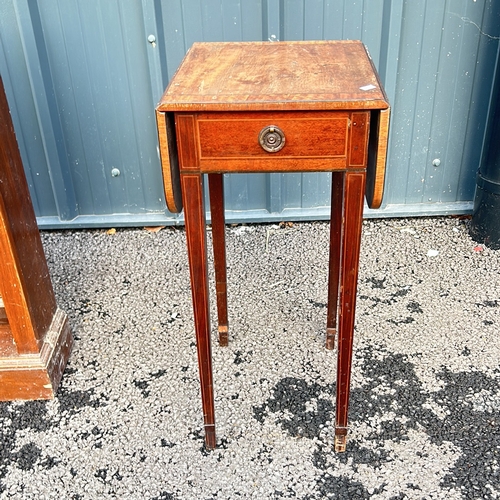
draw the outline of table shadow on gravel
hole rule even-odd
[[[322,432],[333,423],[334,406],[332,397],[335,393],[335,384],[309,383],[301,379],[290,377],[283,378],[273,388],[272,395],[264,404],[254,407],[254,418],[261,423],[270,418],[292,437],[312,439],[320,436],[319,444],[313,456],[313,465],[325,474],[318,475],[317,488],[320,495],[336,494],[336,498],[369,498],[372,494],[383,492],[384,483],[374,492],[369,492],[359,483],[326,474],[326,470],[338,460],[345,463],[349,462],[354,471],[362,464],[377,468],[391,460],[390,443],[408,441],[408,431],[413,430],[425,432],[432,443],[439,445],[448,441],[460,450],[461,455],[447,475],[442,479],[441,486],[445,488],[457,488],[477,494],[486,499],[496,498],[488,485],[498,484],[499,478],[498,460],[500,453],[500,413],[498,409],[500,369],[494,378],[478,371],[452,373],[445,366],[436,376],[445,386],[437,392],[426,391],[416,375],[412,364],[406,355],[392,353],[385,349],[368,346],[358,350],[356,356],[361,368],[364,384],[351,392],[351,429],[364,422],[378,422],[378,426],[361,440],[350,438],[346,454],[334,454],[334,445],[321,438]],[[439,405],[446,416],[442,419],[425,406],[429,401]],[[419,452],[425,457],[424,449]]]

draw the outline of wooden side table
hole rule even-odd
[[[70,353],[73,341],[66,314],[57,306],[30,196],[3,86],[0,78],[0,401],[15,400],[52,399],[60,381]]]
[[[382,200],[390,107],[375,70],[363,44],[357,41],[319,41],[315,42],[289,42],[195,43],[187,54],[157,107],[157,120],[166,198],[169,209],[176,213],[184,208],[205,430],[206,448],[214,448],[216,444],[211,352],[203,174],[208,174],[214,248],[219,338],[220,345],[227,345],[228,337],[223,191],[223,172],[332,172],[331,234],[326,339],[326,348],[332,349],[338,333],[338,349],[335,446],[337,451],[345,451],[357,279],[364,196],[371,207],[378,208]]]

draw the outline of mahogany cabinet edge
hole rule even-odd
[[[305,173],[309,172],[314,173],[324,172],[366,170],[358,165],[348,166],[347,155],[333,157],[302,157],[296,158],[292,157],[267,158],[251,157],[229,158],[201,158],[199,168],[193,169],[183,169],[182,173],[231,173]]]
[[[57,309],[50,327],[45,336],[40,353],[4,358],[0,358],[0,401],[47,399],[53,399],[61,380],[65,367],[73,346],[73,338],[71,333],[67,316],[61,309]]]
[[[384,103],[385,102],[386,106],[379,107],[381,109],[385,109],[390,108],[390,103],[387,94],[383,85],[381,81],[380,76],[374,62],[366,45],[363,43],[363,48],[371,65],[373,73],[377,81],[380,92],[381,91],[383,98]]]
[[[180,179],[175,125],[173,113],[161,111],[158,107],[156,110],[156,117],[158,136],[160,163],[162,172],[164,192],[166,202],[168,210],[173,213],[181,213],[183,206]]]
[[[369,208],[373,209],[377,209],[381,207],[384,191],[388,144],[390,115],[391,108],[389,107],[383,110],[373,111],[371,116],[367,170],[366,192],[366,198]]]
[[[175,113],[162,111],[157,108],[156,113],[159,147],[160,160],[163,177],[164,194],[169,211],[173,213],[181,213],[183,205],[180,183],[180,170],[178,157],[175,118]],[[368,178],[366,194],[367,201],[370,208],[379,208],[382,200],[385,176],[385,167],[390,108],[389,104],[383,109],[369,110],[372,116],[369,143],[368,168]],[[318,166],[318,162],[312,162],[310,167],[304,167],[304,163],[294,168],[274,168],[270,166],[262,169],[262,165],[257,169],[251,167],[240,160],[240,168],[228,168],[227,162],[233,163],[230,158],[218,158],[213,160],[214,165],[205,159],[194,170],[206,173],[224,171],[224,172],[235,171],[250,173],[254,170],[257,172],[304,171],[318,172],[325,171],[333,171],[344,168],[345,165],[337,164],[340,159],[329,166],[325,165]],[[349,114],[356,111],[368,111],[366,110],[345,110],[337,110]],[[185,114],[199,115],[204,113],[194,112]],[[227,114],[235,116],[240,112],[230,112]],[[258,114],[267,114],[269,110],[267,109]],[[217,163],[226,164],[222,168]],[[224,112],[222,116],[227,116]]]
[[[246,111],[250,112],[255,111],[319,111],[374,110],[387,109],[389,106],[388,101],[384,99],[337,100],[331,101],[311,100],[297,101],[287,100],[285,95],[283,99],[276,101],[259,100],[251,101],[243,99],[226,102],[208,101],[199,100],[199,96],[195,95],[183,95],[180,99],[178,95],[174,102],[164,101],[159,103],[156,108],[157,112],[185,112],[190,113],[205,112]]]
[[[0,270],[2,304],[2,313],[0,356],[0,400],[53,398],[71,351],[73,340],[66,314],[58,309],[28,187],[3,83],[0,76]]]

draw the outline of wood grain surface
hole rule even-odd
[[[341,251],[340,294],[338,324],[337,392],[336,399],[335,432],[335,448],[337,452],[345,452],[350,392],[351,370],[357,286],[363,212],[363,204],[366,176],[365,172],[345,172],[344,177],[344,192],[343,213],[344,225],[341,240]]]
[[[364,45],[358,41],[300,41],[296,42],[246,42],[224,43],[194,43],[160,101],[158,109],[162,111],[221,111],[230,109],[234,111],[249,110],[284,110],[355,109],[384,109],[388,107],[387,101]]]
[[[208,272],[205,211],[203,181],[203,176],[199,174],[186,174],[181,177],[181,184],[185,206],[185,218],[191,285],[197,349],[205,434],[205,441],[207,448],[211,449],[215,448],[216,440],[211,345],[210,313],[209,304]]]
[[[315,113],[311,112],[291,112],[285,113],[271,112],[257,113],[248,113],[199,114],[197,118],[199,133],[200,155],[201,159],[213,157],[225,158],[238,157],[254,157],[259,156],[274,159],[285,156],[292,157],[322,157],[346,156],[346,141],[349,125],[349,114],[344,112]],[[270,154],[261,147],[258,140],[259,134],[267,126],[277,126],[283,131],[285,138],[285,145],[282,150]]]
[[[54,396],[71,349],[72,338],[66,316],[57,306],[38,228],[4,89],[0,78],[0,400],[50,398]]]
[[[383,199],[387,154],[389,131],[390,108],[383,110],[371,112],[372,117],[369,144],[369,150],[367,170],[366,199],[369,207],[375,209],[380,208]]]
[[[159,111],[156,111],[156,116],[160,153],[163,181],[166,203],[170,212],[179,214],[182,210],[182,197],[181,192],[175,127],[173,114]]]
[[[3,86],[0,92],[0,291],[9,323],[19,354],[38,353],[45,333],[49,327],[56,309],[56,303],[28,187],[15,135]]]
[[[228,328],[227,289],[227,273],[225,243],[225,226],[224,203],[224,182],[222,174],[209,174],[209,191],[213,244],[216,297],[218,321],[219,345],[224,346],[228,346]]]
[[[195,141],[198,145],[192,153],[197,155],[196,162],[190,162],[188,167],[208,173],[229,172],[268,172],[331,171],[345,168],[346,158],[337,152],[341,142],[339,122],[325,125],[319,112],[333,110],[344,111],[370,110],[370,147],[368,154],[366,198],[371,209],[380,207],[383,196],[390,106],[372,61],[363,44],[358,41],[308,41],[304,42],[242,42],[194,43],[158,104],[157,111],[160,151],[167,207],[172,212],[181,212],[182,201],[177,153],[179,146],[176,136],[180,125],[174,122],[174,116],[180,117],[187,113],[198,123]],[[245,112],[312,111],[318,113],[317,122],[287,133],[287,144],[281,152],[264,155],[254,139],[259,124],[257,119],[253,124],[242,116],[242,120],[229,123],[224,120],[224,112]],[[312,133],[308,141],[300,141],[301,147],[314,149],[313,156],[307,157],[304,148],[297,156],[291,147],[296,132],[306,133],[306,129]],[[350,149],[349,166],[366,166],[365,149]],[[328,148],[328,154],[322,156],[321,151]],[[273,161],[278,157],[283,159],[279,162]],[[232,161],[236,157],[240,160],[236,163]]]

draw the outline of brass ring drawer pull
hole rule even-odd
[[[285,136],[283,132],[280,128],[273,125],[271,125],[263,128],[259,134],[259,142],[262,148],[266,151],[272,153],[280,151],[284,147],[285,143]]]

